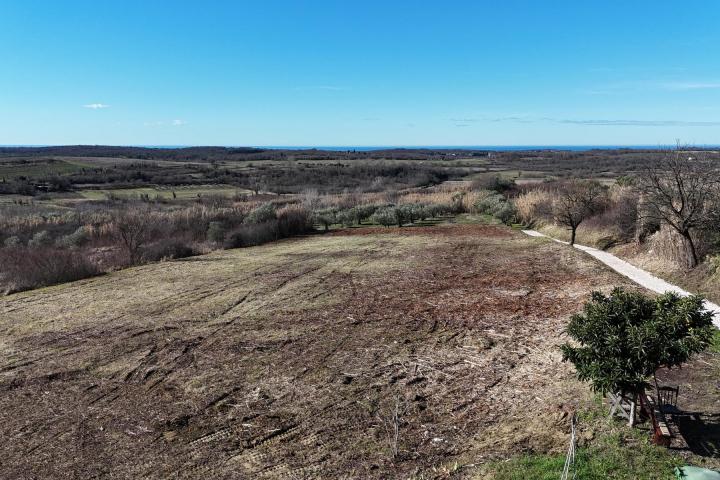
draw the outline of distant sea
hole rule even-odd
[[[367,151],[393,149],[434,149],[467,150],[514,151],[543,150],[583,151],[592,150],[614,150],[618,149],[657,150],[671,148],[675,145],[469,145],[465,146],[451,145],[399,145],[377,146],[314,146],[310,145],[300,146],[235,145],[210,145],[219,147],[238,148],[250,147],[254,148],[299,150],[314,149],[332,151]],[[117,146],[175,149],[209,145],[112,145]],[[0,147],[40,147],[61,146],[63,145],[0,145]],[[708,148],[719,149],[720,145],[692,145],[693,148]]]
[[[409,145],[407,146],[401,145],[395,146],[259,146],[256,148],[281,149],[307,149],[314,148],[319,150],[338,151],[367,151],[393,149],[437,149],[460,150],[476,150],[509,151],[548,150],[582,151],[599,149],[600,150],[629,149],[646,150],[650,149],[657,150],[670,148],[673,146],[653,145],[517,145],[513,146],[503,145],[470,145],[466,146],[448,145]],[[704,145],[700,146],[693,146],[696,148],[716,148],[719,146],[713,145]]]

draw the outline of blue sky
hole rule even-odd
[[[652,145],[682,143],[720,144],[720,2],[706,1],[411,1],[158,1],[7,1],[0,1],[0,144],[264,145]]]

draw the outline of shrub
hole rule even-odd
[[[392,212],[395,218],[396,223],[398,227],[402,227],[404,223],[408,220],[408,216],[407,211],[404,207],[400,206],[396,206],[392,208]]]
[[[396,207],[396,210],[399,210],[401,219],[397,221],[400,221],[414,223],[415,221],[425,217],[426,214],[422,205],[415,203],[411,204],[406,204]],[[397,218],[397,212],[396,215]]]
[[[111,228],[113,237],[122,247],[127,255],[131,265],[137,264],[140,258],[140,251],[142,247],[150,241],[153,236],[153,231],[157,226],[156,219],[152,219],[149,209],[133,208],[123,210],[119,211],[114,214]]]
[[[486,194],[478,199],[474,206],[476,211],[498,218],[502,222],[506,224],[512,223],[516,216],[516,211],[514,205],[510,202],[501,194],[493,192],[486,192]]]
[[[226,230],[225,226],[223,222],[217,221],[210,221],[207,232],[207,239],[212,242],[220,244],[225,240]]]
[[[233,248],[253,246],[273,241],[279,238],[278,220],[274,220],[268,222],[257,224],[244,224],[239,226],[230,232],[227,236],[224,244],[225,248]]]
[[[299,205],[288,205],[277,211],[278,233],[280,237],[285,238],[306,233],[312,229],[312,220],[310,211],[304,207]]]
[[[22,242],[18,236],[12,236],[5,239],[4,244],[5,247],[15,247],[20,246]]]
[[[507,225],[511,224],[515,221],[516,217],[516,211],[513,204],[509,200],[501,203],[501,206],[492,214],[497,218],[503,223]]]
[[[636,236],[638,221],[638,207],[639,199],[637,195],[627,188],[618,187],[614,187],[611,192],[611,197],[607,208],[602,213],[588,219],[586,223],[586,228],[596,229],[605,232],[607,236],[612,236],[618,241],[627,242],[632,241]]]
[[[391,226],[395,224],[397,220],[396,219],[395,209],[392,207],[385,207],[379,209],[375,211],[371,218],[373,222],[387,227]]]
[[[315,212],[313,217],[315,222],[318,223],[324,227],[325,231],[328,231],[330,226],[338,222],[336,213],[335,209],[324,209]]]
[[[86,227],[81,226],[72,233],[61,237],[56,240],[55,245],[61,248],[67,248],[78,247],[83,245],[89,241],[90,236]]]
[[[504,178],[497,175],[484,174],[473,180],[470,188],[477,190],[489,190],[501,193],[511,189],[516,183],[511,179]]]
[[[274,205],[270,203],[265,203],[252,210],[244,220],[243,223],[248,224],[259,224],[271,221],[276,219],[276,214]]]
[[[355,225],[356,217],[352,209],[341,210],[341,211],[337,212],[336,217],[337,221],[346,227],[349,227]]]
[[[184,258],[197,255],[198,253],[188,242],[181,239],[173,238],[166,238],[143,248],[142,255],[142,260],[149,262],[171,259]]]
[[[464,201],[467,194],[466,192],[454,192],[452,195],[452,200],[450,206],[451,210],[450,213],[458,214],[466,212],[465,202]]]
[[[552,210],[553,198],[550,192],[543,190],[535,189],[517,196],[514,201],[518,219],[522,223],[527,226],[532,227],[544,221],[550,221],[552,218]]]
[[[44,230],[34,234],[32,238],[28,243],[28,246],[33,247],[43,247],[52,245],[53,241],[51,236],[49,232]]]
[[[16,292],[61,283],[72,281],[97,275],[101,272],[97,265],[90,261],[81,251],[60,249],[49,247],[13,247],[0,250],[0,264],[3,266],[0,281],[3,285],[6,293]]]
[[[452,208],[450,205],[442,203],[444,204],[432,204],[427,207],[427,211],[429,216],[436,218],[441,216],[446,215],[452,212]]]
[[[581,380],[591,382],[593,390],[604,393],[611,392],[637,394],[643,391],[649,377],[653,376],[658,368],[677,366],[685,362],[694,354],[700,352],[709,346],[713,336],[712,312],[705,310],[700,296],[681,297],[671,291],[653,299],[637,292],[628,292],[616,287],[608,297],[599,292],[593,292],[590,301],[585,304],[583,312],[572,317],[566,330],[579,345],[562,345],[563,359],[573,363]]]
[[[351,213],[358,225],[359,225],[365,220],[371,217],[372,215],[378,207],[374,205],[358,205],[349,210]]]

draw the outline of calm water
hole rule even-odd
[[[369,146],[314,146],[310,145],[302,146],[228,145],[218,145],[216,146],[233,148],[250,147],[270,149],[314,149],[332,151],[366,151],[390,149],[437,149],[470,150],[515,151],[540,150],[553,150],[576,151],[628,149],[647,150],[655,150],[672,148],[676,145],[515,145],[472,145],[464,146],[442,145],[431,145],[423,146],[419,145]],[[191,147],[195,145],[123,145],[131,147],[162,148],[170,149]],[[47,147],[60,145],[0,145],[0,147]],[[720,148],[720,145],[693,145],[692,148]]]

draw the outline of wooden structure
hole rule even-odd
[[[668,387],[666,386],[657,388],[657,400],[651,395],[643,394],[638,397],[639,399],[640,414],[651,421],[653,430],[653,443],[664,446],[669,447],[671,442],[672,436],[666,417],[667,414],[676,409],[677,402],[679,391],[679,387]],[[610,416],[619,416],[628,420],[630,427],[634,424],[636,413],[636,404],[633,398],[626,395],[618,394],[608,394],[611,407]]]
[[[608,397],[611,407],[609,417],[619,416],[628,420],[628,423],[631,427],[634,423],[636,407],[634,399],[628,395],[617,393],[618,394],[609,393]]]

